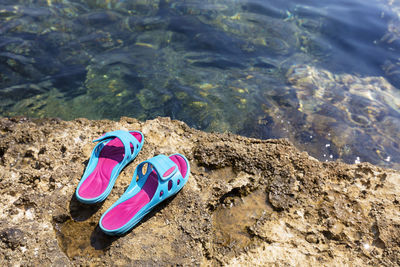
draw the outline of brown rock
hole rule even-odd
[[[379,168],[368,164],[348,165],[338,162],[322,163],[295,148],[287,140],[257,140],[229,134],[204,133],[190,128],[184,123],[164,118],[143,122],[130,118],[123,118],[118,122],[105,120],[95,121],[80,119],[69,121],[51,119],[1,118],[0,124],[0,265],[51,265],[55,266],[82,265],[106,266],[115,265],[144,266],[177,265],[254,265],[337,266],[400,265],[400,226],[400,172]],[[186,154],[191,163],[191,175],[185,188],[175,197],[160,205],[143,219],[133,230],[120,237],[110,237],[103,234],[98,227],[99,216],[124,192],[131,179],[135,167],[139,162],[158,154],[178,153]],[[79,203],[73,196],[94,145],[90,142],[105,132],[118,129],[141,130],[145,136],[145,145],[136,160],[122,171],[110,195],[104,203],[90,206]]]

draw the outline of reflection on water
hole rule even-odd
[[[44,1],[14,0],[2,0],[0,7],[0,116],[26,115],[36,117],[57,117],[72,119],[77,117],[118,119],[121,115],[135,117],[143,120],[161,116],[182,120],[194,127],[209,131],[228,131],[248,136],[263,138],[287,137],[296,145],[322,160],[341,159],[350,163],[367,161],[384,166],[400,168],[400,62],[398,54],[400,47],[400,3],[386,0],[342,0],[333,2],[310,0],[295,1],[249,0],[157,0],[124,1],[120,0],[48,0]]]

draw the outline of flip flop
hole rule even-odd
[[[102,216],[99,222],[100,227],[107,235],[122,235],[131,229],[148,213],[159,203],[179,192],[186,183],[188,179],[190,171],[190,167],[189,162],[186,157],[180,154],[176,154],[169,156],[159,155],[152,158],[139,164],[135,170],[133,178],[131,183],[125,192]]]
[[[142,148],[144,141],[144,137],[142,133],[138,131],[130,131],[118,130],[116,131],[109,132],[92,142],[99,142],[93,149],[89,162],[76,190],[76,198],[81,202],[91,204],[103,201],[110,193],[119,174],[123,168],[135,158]]]

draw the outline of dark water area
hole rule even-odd
[[[80,117],[117,120],[124,115],[144,120],[164,116],[184,121],[191,126],[206,131],[230,132],[257,138],[287,138],[299,148],[324,161],[339,160],[350,163],[366,161],[382,166],[400,169],[400,1],[376,0],[344,0],[334,1],[298,0],[281,1],[263,0],[199,0],[181,1],[62,0],[20,1],[0,0],[0,116],[58,117],[68,120]]]

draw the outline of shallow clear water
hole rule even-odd
[[[213,0],[169,1],[65,0],[19,1],[1,0],[0,5],[0,116],[25,115],[35,117],[59,117],[66,119],[81,117],[92,119],[117,119],[123,115],[146,120],[162,115],[185,121],[191,126],[208,131],[232,132],[258,138],[286,137],[301,149],[322,160],[342,160],[350,163],[366,161],[383,166],[400,168],[400,52],[400,2],[384,0],[349,0],[331,1]]]

